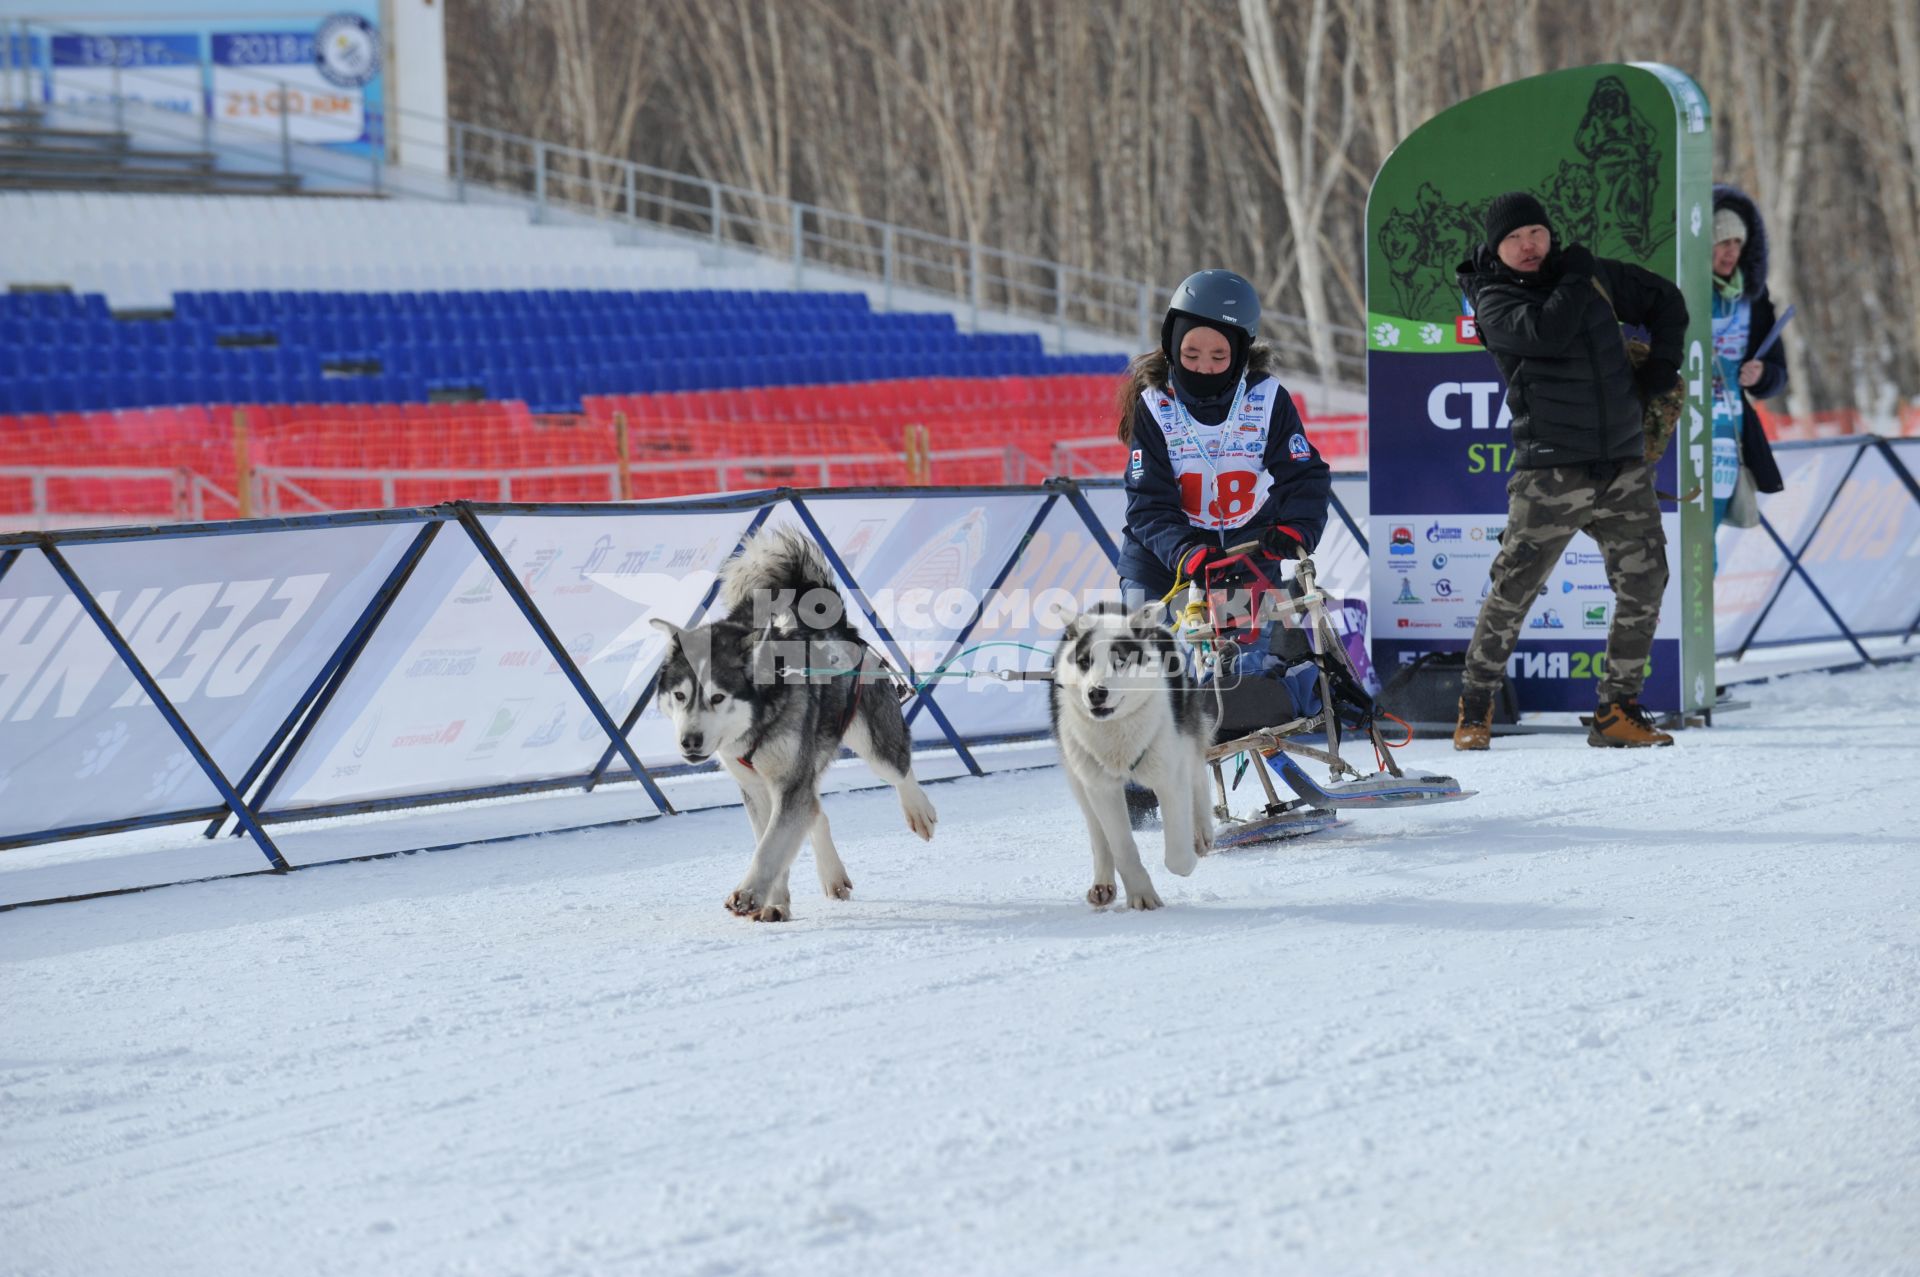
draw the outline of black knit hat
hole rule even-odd
[[[1512,191],[1495,197],[1489,204],[1485,219],[1486,245],[1495,251],[1507,235],[1522,227],[1539,224],[1552,229],[1546,210],[1537,198],[1525,191]]]

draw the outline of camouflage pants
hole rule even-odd
[[[1606,674],[1598,689],[1600,702],[1636,697],[1642,686],[1668,578],[1664,533],[1650,465],[1636,462],[1623,465],[1610,484],[1592,477],[1584,466],[1516,470],[1508,482],[1509,518],[1491,572],[1490,591],[1481,609],[1466,660],[1464,684],[1472,689],[1497,689],[1528,613],[1575,532],[1584,531],[1599,545],[1616,604],[1608,631]]]

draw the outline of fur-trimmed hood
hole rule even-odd
[[[1723,207],[1731,208],[1746,223],[1749,232],[1737,266],[1743,273],[1743,296],[1751,299],[1766,287],[1769,255],[1767,234],[1764,222],[1754,201],[1742,191],[1730,185],[1716,183],[1713,187],[1713,207],[1715,211]]]
[[[1123,444],[1131,441],[1135,407],[1142,393],[1150,387],[1167,390],[1170,383],[1170,362],[1164,350],[1155,349],[1136,356],[1130,361],[1116,406],[1118,415],[1118,436]],[[1249,348],[1245,377],[1247,384],[1255,384],[1275,373],[1272,349],[1267,343],[1254,341]]]

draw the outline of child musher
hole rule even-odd
[[[1122,591],[1130,605],[1167,598],[1188,582],[1208,583],[1207,565],[1221,561],[1228,547],[1256,540],[1277,581],[1280,561],[1305,556],[1317,545],[1326,525],[1331,491],[1330,470],[1309,441],[1290,395],[1274,374],[1270,347],[1256,341],[1261,310],[1258,294],[1248,280],[1222,268],[1193,273],[1176,288],[1162,324],[1160,347],[1132,359],[1119,405],[1118,437],[1129,453],[1124,477],[1128,511],[1118,560]],[[1274,651],[1241,659],[1241,683],[1222,727],[1223,739],[1254,727],[1275,725],[1318,703],[1318,691],[1303,635],[1275,624],[1267,631],[1281,642]],[[1130,806],[1151,809],[1151,794],[1130,789]]]

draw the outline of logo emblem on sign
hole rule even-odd
[[[1309,446],[1303,434],[1295,433],[1288,439],[1288,450],[1292,459],[1298,462],[1303,462],[1309,459],[1310,455]]]
[[[320,75],[330,83],[342,88],[358,88],[366,86],[379,74],[379,41],[371,23],[359,14],[341,13],[327,17],[320,25],[314,39],[314,60]]]

